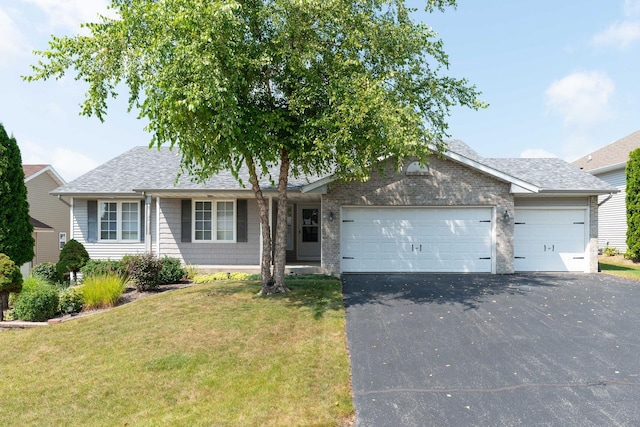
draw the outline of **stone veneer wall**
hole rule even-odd
[[[509,193],[510,184],[502,182],[456,162],[432,155],[429,160],[430,175],[406,175],[402,173],[396,174],[388,166],[384,177],[374,171],[370,180],[366,182],[335,182],[330,184],[327,194],[322,197],[322,268],[326,273],[336,275],[340,273],[340,214],[342,206],[422,206],[429,207],[480,206],[495,207],[497,212],[496,237],[496,270],[498,274],[513,273],[513,240],[514,226],[513,222],[514,204],[513,196]],[[509,212],[510,220],[506,222],[501,219],[505,209]],[[329,212],[333,212],[334,220],[328,221]]]

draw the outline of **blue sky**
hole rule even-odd
[[[449,132],[453,138],[464,141],[484,157],[542,157],[555,156],[571,161],[640,129],[640,0],[549,0],[527,1],[499,0],[458,0],[458,8],[432,14],[416,13],[416,17],[434,28],[443,40],[450,62],[449,75],[466,78],[483,92],[482,99],[491,105],[480,112],[463,109],[452,109]],[[19,77],[30,72],[29,65],[37,60],[31,50],[46,48],[50,35],[76,34],[79,30],[78,23],[93,19],[97,13],[106,11],[107,0],[0,0],[0,123],[18,139],[24,163],[49,163],[68,181],[135,146],[148,144],[150,136],[143,131],[144,123],[126,111],[126,93],[111,104],[105,123],[78,115],[86,87],[73,79],[73,73],[58,81],[26,83]],[[409,4],[421,9],[426,0],[409,0]]]

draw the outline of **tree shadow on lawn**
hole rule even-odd
[[[325,276],[319,276],[315,281],[313,277],[295,278],[296,277],[287,278],[286,284],[292,291],[279,296],[286,298],[291,305],[298,307],[305,307],[312,311],[313,317],[317,320],[322,318],[329,311],[343,310],[344,306],[340,282],[335,277]]]
[[[524,295],[537,287],[557,287],[567,283],[579,281],[590,276],[583,274],[553,274],[545,273],[504,275],[482,274],[447,274],[431,273],[427,274],[342,274],[343,293],[346,307],[371,304],[394,305],[402,299],[418,304],[462,304],[466,310],[477,308],[490,297],[501,294]]]
[[[249,293],[259,300],[279,299],[296,308],[305,308],[311,311],[314,319],[319,320],[328,312],[342,310],[344,306],[341,285],[338,279],[332,276],[315,275],[307,275],[303,276],[288,276],[285,282],[290,291],[286,293],[277,293],[264,296],[257,296],[260,286],[260,281],[237,281],[221,282],[216,286],[203,288],[197,291],[208,297],[219,297]]]

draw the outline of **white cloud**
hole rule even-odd
[[[615,23],[605,30],[594,35],[592,39],[593,44],[600,47],[612,47],[624,50],[634,43],[640,40],[640,21],[633,20],[629,20]]]
[[[64,179],[68,182],[100,165],[92,159],[85,155],[62,147],[56,147],[52,149],[27,140],[26,142],[19,142],[23,164],[51,164],[60,175]]]
[[[47,15],[50,26],[56,28],[65,28],[74,30],[78,29],[80,23],[85,22],[96,22],[99,14],[110,16],[111,14],[107,8],[108,2],[105,0],[21,0],[24,2],[32,4],[36,6]]]
[[[615,85],[605,72],[591,71],[593,72],[577,72],[566,76],[559,80],[553,82],[547,89],[545,93],[547,107],[551,113],[561,116],[566,124],[575,125],[588,125],[605,120],[611,116],[609,101],[615,90]]]
[[[20,55],[25,48],[25,42],[23,37],[13,20],[7,11],[0,9],[0,55],[6,56]]]
[[[625,15],[630,16],[636,16],[640,15],[640,0],[625,0],[624,3],[624,9]]]
[[[558,157],[558,156],[543,149],[535,148],[531,149],[531,148],[523,151],[520,155],[521,158],[554,158]]]

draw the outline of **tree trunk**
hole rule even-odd
[[[259,294],[264,295],[270,294],[273,283],[271,271],[272,255],[272,248],[271,231],[269,221],[269,209],[268,202],[265,198],[260,187],[254,161],[252,157],[247,157],[246,160],[250,175],[250,182],[258,204],[261,225],[262,239],[262,252],[261,267],[262,287]]]
[[[8,298],[9,294],[5,292],[1,292],[3,293],[0,293],[0,321],[4,321],[4,313],[5,309],[8,309]]]
[[[279,174],[276,234],[274,256],[274,287],[273,292],[287,292],[291,290],[285,284],[286,246],[287,218],[287,209],[288,205],[287,192],[290,162],[289,153],[284,147],[281,151],[281,161]]]

